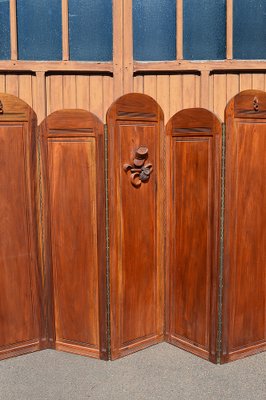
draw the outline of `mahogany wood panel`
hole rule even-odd
[[[163,340],[164,281],[164,261],[163,222],[162,218],[163,204],[163,189],[162,185],[163,169],[162,149],[163,133],[163,114],[157,103],[149,96],[132,93],[119,98],[110,108],[107,115],[109,138],[109,157],[108,164],[110,239],[111,337],[111,358],[115,359]]]
[[[0,238],[0,359],[35,351],[41,348],[41,333],[40,282],[37,253],[37,232],[35,191],[36,183],[36,116],[30,107],[21,100],[11,95],[0,94],[0,217],[1,221]]]
[[[179,112],[172,117],[166,126],[167,144],[167,212],[168,216],[167,233],[167,280],[166,284],[167,302],[166,336],[169,342],[204,358],[216,362],[217,310],[219,249],[220,181],[221,137],[221,124],[215,115],[204,109],[188,109]]]
[[[46,313],[48,345],[57,349],[100,358],[107,358],[106,325],[105,223],[104,152],[104,144],[103,125],[95,115],[83,110],[62,110],[52,114],[44,120],[41,127],[44,187],[44,214],[46,286],[46,294],[44,302],[47,306]]]
[[[225,204],[225,242],[223,330],[223,362],[234,360],[266,349],[266,233],[265,229],[266,221],[266,172],[266,93],[252,90],[243,92],[234,97],[228,105],[225,114],[227,127],[226,150],[226,181]]]

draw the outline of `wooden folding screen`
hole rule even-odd
[[[0,238],[0,359],[38,350],[41,346],[41,320],[39,299],[40,295],[40,284],[37,255],[36,210],[35,204],[36,170],[36,117],[33,110],[25,103],[12,95],[0,94],[0,217],[1,221]]]
[[[204,358],[216,362],[217,311],[219,247],[220,181],[221,135],[221,125],[217,118],[210,112],[204,109],[188,109],[175,114],[168,123],[166,128],[167,140],[167,190],[168,226],[166,242],[167,256],[167,326],[166,331],[169,342]]]
[[[105,198],[104,175],[104,145],[103,124],[91,113],[81,110],[65,110],[53,113],[43,122],[40,128],[42,140],[43,172],[43,222],[45,251],[46,293],[44,303],[49,305],[46,309],[47,333],[49,346],[58,349],[99,358],[107,358],[106,337],[106,285],[105,262]]]
[[[120,98],[112,105],[107,114],[109,137],[109,160],[108,165],[110,236],[110,270],[111,304],[111,355],[114,359],[163,340],[163,313],[164,309],[163,272],[163,233],[162,210],[163,206],[162,195],[163,164],[162,153],[163,127],[163,114],[157,103],[148,96],[140,94],[129,94]]]
[[[266,349],[266,209],[266,93],[259,91],[244,91],[232,99],[226,110],[226,174],[225,207],[225,230],[224,234],[225,242],[223,332],[223,361],[225,362],[258,352]]]

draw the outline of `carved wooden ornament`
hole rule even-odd
[[[253,102],[253,106],[255,111],[258,112],[259,110],[259,101],[257,96],[255,96]]]
[[[146,182],[149,180],[151,172],[153,171],[153,168],[151,163],[149,163],[145,165],[145,163],[148,157],[148,148],[144,146],[140,146],[136,151],[135,156],[133,163],[133,165],[129,164],[125,164],[124,163],[123,168],[125,172],[131,171],[131,175],[130,179],[133,186],[137,188],[140,187],[142,182]]]
[[[0,101],[0,114],[3,114],[4,110],[3,109],[3,104],[1,100]]]

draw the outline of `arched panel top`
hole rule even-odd
[[[217,116],[208,110],[201,108],[190,108],[192,109],[187,109],[177,112],[169,121],[166,126],[166,134],[172,136],[197,135],[209,135],[211,131],[211,133],[217,135],[221,135],[221,123]]]
[[[159,121],[164,119],[163,112],[161,108],[157,102],[151,97],[147,95],[138,93],[131,93],[123,96],[117,99],[110,107],[107,113],[107,119],[120,120],[129,121],[127,120],[144,121]]]
[[[229,115],[235,118],[254,119],[262,119],[266,118],[266,92],[258,90],[247,90],[241,92],[231,99],[228,104],[225,111],[225,117],[227,118]]]
[[[22,122],[26,122],[33,119],[36,120],[36,115],[32,108],[25,102],[19,98],[13,95],[5,93],[0,93],[0,122],[13,122],[11,121],[17,122],[21,121]]]
[[[92,136],[103,135],[103,124],[97,116],[90,112],[85,110],[79,109],[65,109],[56,111],[51,114],[44,119],[40,126],[41,130],[47,134],[55,136],[57,134],[62,135],[63,132],[64,135],[73,135],[73,133],[85,136]]]

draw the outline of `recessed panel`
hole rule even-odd
[[[260,343],[265,342],[266,306],[266,235],[265,231],[266,215],[265,207],[266,201],[265,175],[266,167],[266,159],[265,155],[266,145],[266,124],[238,123],[236,127],[236,153],[235,166],[237,173],[233,196],[235,200],[236,210],[232,226],[235,240],[232,249],[235,253],[235,258],[231,258],[231,267],[233,280],[231,290],[231,298],[234,305],[231,309],[231,330],[232,334],[230,348],[234,350]]]
[[[209,340],[210,294],[210,276],[211,272],[210,251],[212,245],[210,236],[211,208],[209,195],[212,191],[211,150],[211,138],[180,139],[174,141],[173,150],[173,211],[172,218],[174,243],[171,277],[172,293],[170,311],[172,316],[171,321],[171,334],[182,340],[186,340],[208,352]]]
[[[142,184],[140,188],[135,188],[131,183],[128,175],[122,170],[121,177],[121,205],[122,243],[122,260],[123,270],[121,271],[122,287],[123,318],[122,327],[122,345],[124,346],[141,339],[146,339],[156,334],[156,310],[157,306],[156,297],[157,276],[156,253],[156,205],[155,174],[151,173],[149,182]],[[146,126],[140,124],[136,126],[124,125],[119,125],[119,134],[121,142],[121,165],[125,163],[131,156],[129,144],[137,149],[142,142],[147,146],[149,153],[148,162],[155,166],[156,165],[154,136],[156,133],[156,126]]]
[[[39,335],[36,329],[37,316],[33,302],[34,297],[32,289],[35,277],[32,272],[36,267],[32,251],[33,249],[29,233],[30,227],[28,224],[28,213],[29,201],[27,189],[27,176],[25,166],[25,148],[23,126],[16,125],[10,126],[0,126],[0,217],[1,221],[0,236],[0,330],[0,351],[7,346],[16,345],[33,340]]]
[[[88,346],[98,348],[99,344],[98,307],[98,269],[97,246],[96,185],[96,167],[95,138],[79,139],[51,139],[48,142],[49,190],[51,221],[52,260],[54,289],[56,341]]]

